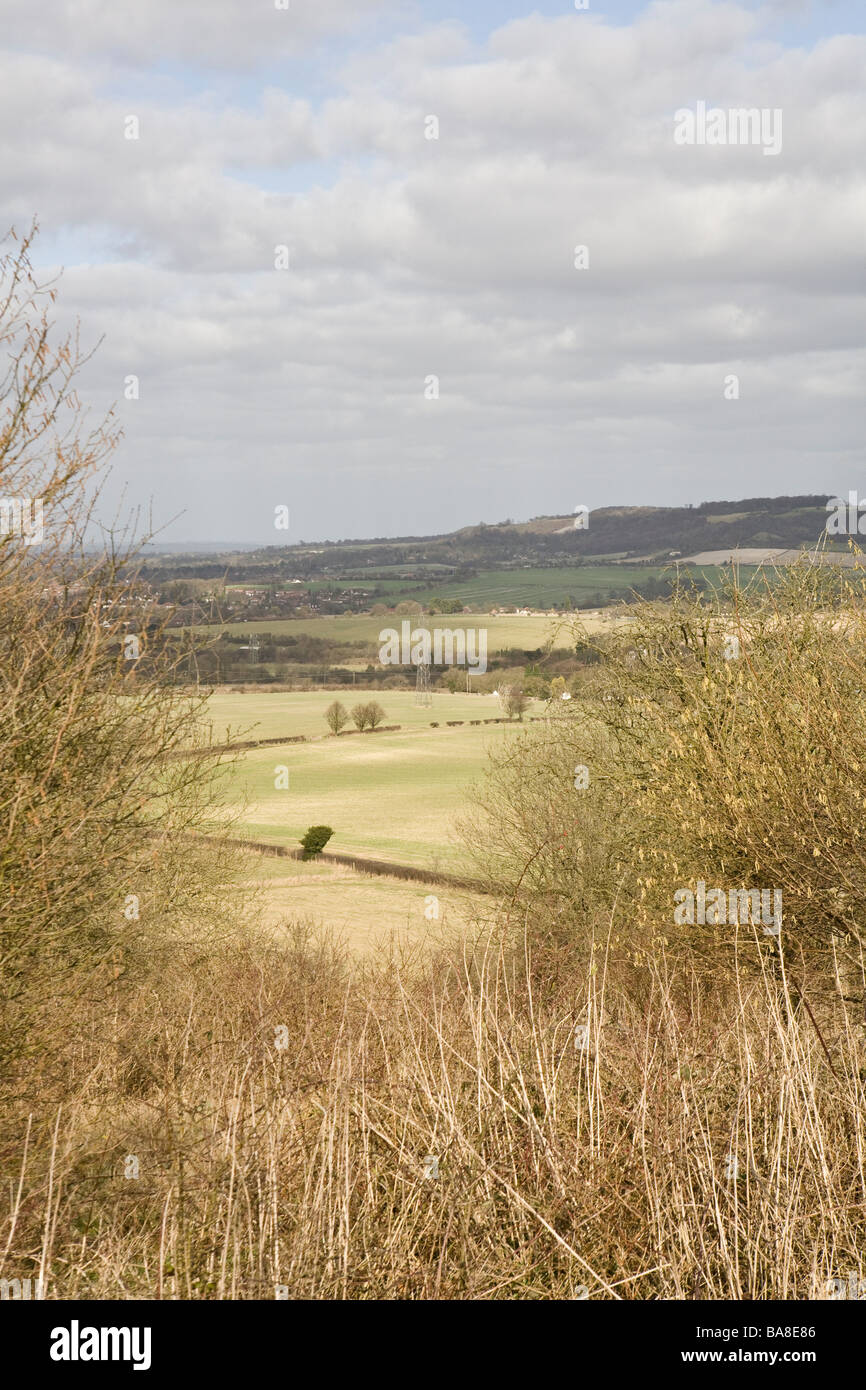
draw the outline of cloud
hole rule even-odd
[[[113,0],[59,0],[51,6],[34,5],[25,0],[1,0],[0,25],[11,50],[63,56],[86,63],[98,57],[138,67],[166,63],[205,67],[242,69],[297,56],[326,39],[353,37],[373,20],[401,13],[397,0],[256,0],[148,0],[144,3],[118,4]]]
[[[58,40],[25,29],[33,51],[0,56],[0,219],[21,222],[39,210],[50,250],[68,262],[61,312],[106,339],[86,378],[98,405],[120,397],[127,373],[141,377],[141,399],[120,405],[127,432],[117,468],[135,496],[152,495],[164,515],[188,509],[175,535],[267,536],[275,504],[288,502],[301,536],[432,531],[474,520],[572,510],[576,486],[587,505],[861,486],[862,231],[866,194],[861,155],[866,127],[866,39],[830,34],[811,47],[785,48],[768,40],[759,15],[733,4],[667,2],[616,28],[597,15],[532,16],[505,24],[476,46],[459,23],[427,25],[310,67],[304,93],[268,78],[253,89],[165,83],[157,62],[189,40],[197,7],[171,19],[160,42],[153,14],[132,24],[126,54],[154,67],[131,106],[107,80],[99,56],[117,42],[115,17],[90,56],[60,58]],[[675,146],[674,111],[697,103],[782,109],[784,147],[771,159],[755,146]],[[251,33],[236,23],[236,65],[246,64],[267,28],[256,10]],[[211,42],[228,63],[229,6],[216,7]],[[101,5],[74,10],[86,34],[103,22]],[[324,32],[312,6],[294,11],[310,37]],[[740,400],[723,399],[726,374],[740,375]],[[139,115],[139,140],[124,139],[124,119]],[[425,400],[424,380],[439,376],[439,400]],[[289,270],[274,267],[278,245],[289,247]],[[575,246],[588,247],[589,268],[575,269]]]

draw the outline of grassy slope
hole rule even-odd
[[[459,871],[464,865],[463,851],[452,838],[454,817],[462,810],[466,788],[479,779],[486,765],[488,749],[515,735],[506,725],[445,729],[417,728],[398,732],[323,740],[316,743],[279,745],[249,752],[230,773],[230,786],[237,799],[245,802],[243,825],[252,838],[294,846],[310,824],[327,823],[336,831],[329,849],[411,864],[433,870]],[[289,769],[289,790],[275,790],[275,769],[281,765]],[[484,699],[487,715],[495,712],[495,703]],[[275,697],[289,702],[299,699],[295,696]],[[477,710],[483,700],[469,701]],[[236,701],[264,698],[239,696]]]

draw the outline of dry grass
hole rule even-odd
[[[256,941],[209,953],[196,971],[175,971],[110,1017],[99,1007],[68,1047],[68,1101],[26,1123],[22,1110],[16,1155],[6,1152],[5,1275],[41,1274],[51,1298],[271,1298],[282,1284],[291,1298],[735,1298],[820,1298],[829,1278],[862,1273],[866,1147],[862,1048],[839,1011],[833,1075],[815,1035],[786,989],[754,978],[728,998],[708,997],[688,978],[675,987],[660,963],[624,989],[608,965],[607,941],[534,959],[528,943],[510,948],[499,931],[425,959],[382,958],[362,969],[325,940],[298,935],[285,951]],[[139,1160],[138,1178],[123,1176],[131,1155]]]

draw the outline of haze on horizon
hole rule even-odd
[[[287,10],[229,0],[156,1],[123,11],[103,0],[44,8],[0,0],[3,169],[0,228],[41,221],[35,261],[45,277],[64,267],[57,314],[65,326],[80,318],[84,346],[103,340],[80,381],[95,418],[115,401],[124,430],[104,504],[149,507],[161,542],[272,544],[449,532],[463,526],[616,505],[682,505],[713,499],[866,490],[863,442],[866,11],[853,0],[592,0],[586,12],[560,3],[482,0],[458,10],[430,0],[292,0]],[[700,105],[781,111],[781,150],[769,157],[757,145],[677,145],[674,113]],[[273,529],[279,505],[291,510],[290,533]]]

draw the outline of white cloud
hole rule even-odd
[[[571,509],[576,485],[589,505],[857,487],[863,418],[856,383],[863,366],[862,230],[866,201],[861,155],[866,127],[866,39],[833,36],[809,50],[768,43],[754,14],[729,3],[655,3],[631,26],[610,27],[600,16],[531,17],[505,25],[479,50],[456,23],[433,25],[309,73],[306,95],[267,84],[250,97],[166,85],[157,70],[133,109],[106,80],[99,55],[118,45],[119,11],[65,6],[62,20],[98,37],[95,58],[59,58],[59,36],[22,26],[33,53],[0,56],[0,220],[21,222],[38,210],[52,249],[70,246],[63,313],[80,313],[86,334],[107,336],[87,378],[98,402],[120,397],[126,373],[141,375],[142,399],[121,405],[128,432],[117,466],[141,495],[152,492],[164,515],[190,509],[177,534],[265,536],[275,503],[289,501],[301,535],[433,530],[475,519]],[[768,159],[757,147],[675,147],[672,113],[701,99],[716,105],[781,107],[785,129],[782,154]],[[143,64],[183,53],[204,10],[155,7],[130,26],[125,55]],[[238,66],[265,52],[266,18],[257,10],[250,29],[234,24]],[[230,62],[230,6],[215,9],[208,60]],[[309,38],[324,32],[311,4],[294,16]],[[740,401],[723,401],[723,377],[740,374]],[[141,139],[123,140],[123,117],[136,109]],[[274,245],[290,246],[291,271],[273,269]],[[441,377],[440,401],[423,400],[427,375]],[[590,269],[574,269],[574,246],[589,246]],[[439,117],[439,140],[424,139],[427,115]]]

